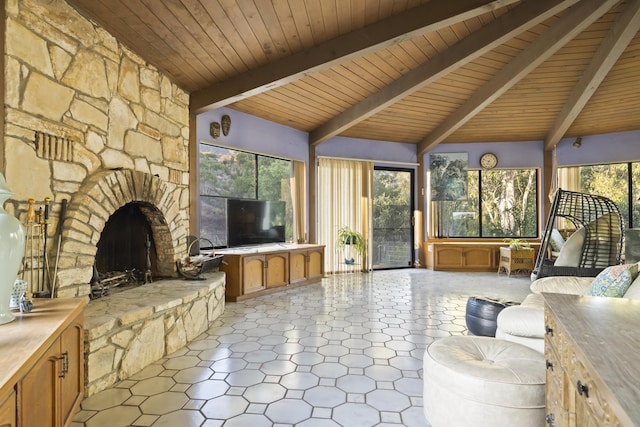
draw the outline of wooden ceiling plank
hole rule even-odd
[[[409,72],[391,84],[353,106],[309,134],[309,141],[311,145],[319,144],[340,133],[346,129],[384,109],[413,92],[435,81],[450,71],[477,58],[484,53],[489,51],[523,30],[542,21],[575,3],[577,0],[558,1],[552,0],[540,0],[540,1],[524,3],[498,18],[453,46],[440,56]]]
[[[552,150],[558,143],[586,105],[631,41],[640,29],[640,0],[631,0],[612,27],[589,62],[581,77],[545,139],[544,150]]]
[[[191,112],[198,113],[226,105],[239,100],[291,82],[311,73],[327,69],[334,65],[379,49],[394,45],[428,31],[432,31],[485,12],[518,1],[516,0],[458,0],[454,2],[447,0],[433,0],[425,5],[374,23],[361,29],[338,37],[301,52],[283,58],[191,94]]]
[[[594,22],[616,4],[619,0],[583,0],[558,20],[556,24],[543,34],[494,76],[491,80],[476,91],[468,101],[444,121],[418,144],[418,156],[422,155],[444,140],[523,78],[559,49]]]
[[[253,0],[254,5],[265,26],[272,41],[274,50],[281,56],[290,54],[294,51],[298,51],[300,47],[297,37],[291,38],[286,35],[285,28],[291,28],[289,27],[293,22],[291,17],[283,16],[281,23],[281,18],[278,14],[275,3]],[[293,48],[289,42],[290,38],[294,43]]]
[[[251,68],[268,62],[267,57],[258,38],[257,38],[245,16],[244,11],[237,5],[236,0],[218,0],[224,12],[237,33],[252,55],[254,62],[247,65]]]
[[[293,18],[292,12],[288,4],[285,0],[273,0],[271,4],[276,15],[276,19],[280,23],[289,52],[297,52],[303,49],[298,31],[296,27],[295,21]],[[258,0],[258,5],[262,5],[264,2]]]

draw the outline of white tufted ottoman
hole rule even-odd
[[[545,422],[545,360],[542,354],[521,344],[489,337],[461,336],[452,336],[436,340],[426,349],[423,361],[424,373],[424,413],[432,427],[479,426],[502,427],[542,427]]]

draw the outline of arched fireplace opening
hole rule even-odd
[[[130,202],[115,211],[109,218],[104,227],[97,245],[93,283],[93,287],[98,289],[92,291],[93,296],[100,296],[108,293],[110,289],[121,286],[125,287],[150,282],[154,277],[158,277],[158,258],[152,225],[148,217],[150,211],[156,211],[151,204],[143,202]]]

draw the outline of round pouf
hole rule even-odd
[[[465,322],[471,335],[495,337],[497,325],[497,316],[505,307],[518,304],[515,302],[494,298],[473,296],[468,298],[466,307]]]
[[[452,336],[437,340],[427,347],[423,358],[424,378],[424,413],[432,427],[479,427],[483,426],[500,427],[539,427],[545,424],[545,360],[543,354],[523,345],[509,341],[486,337],[462,336]]]

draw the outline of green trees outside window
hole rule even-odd
[[[287,241],[293,238],[291,191],[290,192],[291,161],[207,144],[201,143],[199,149],[200,236],[213,242],[215,246],[221,247],[227,245],[226,198],[236,198],[266,200],[281,200],[286,202],[286,221],[285,234]]]
[[[444,202],[437,202],[437,222],[436,226],[438,237],[476,237],[499,238],[510,237],[533,238],[537,237],[538,230],[537,181],[537,169],[506,170],[476,171],[468,171],[467,182],[467,200]]]

